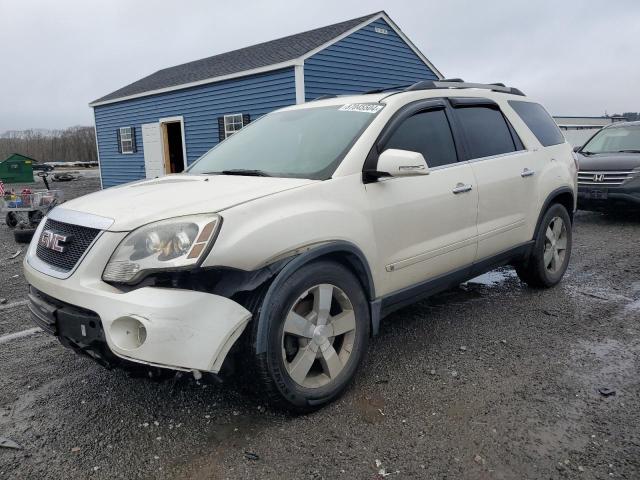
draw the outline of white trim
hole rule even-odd
[[[99,172],[100,184],[101,191],[103,188],[104,190],[102,175],[102,167],[100,161],[100,156],[98,140],[97,131],[97,124],[96,120],[95,109],[93,109],[94,123],[94,130],[96,146]]]
[[[439,80],[445,78],[427,58],[408,38],[384,11],[359,24],[349,30],[301,56],[295,59],[280,63],[234,73],[230,74],[164,88],[144,92],[103,101],[92,102],[88,105],[92,107],[138,98],[179,90],[201,85],[220,82],[226,80],[277,70],[293,66],[304,66],[304,60],[321,51],[375,21],[379,19],[384,19],[388,24],[423,62],[435,73]],[[296,91],[296,102],[298,103],[298,91]]]
[[[305,87],[304,66],[304,62],[300,65],[294,65],[295,90],[296,100],[296,104],[300,104],[305,103]]]
[[[152,90],[108,100],[92,102],[88,105],[92,107],[124,101],[173,91],[186,89],[191,87],[203,85],[252,75],[281,69],[294,66],[301,63],[299,59],[283,62],[249,70],[246,70],[227,75],[215,77],[198,81],[186,83],[174,86]]]
[[[160,118],[158,121],[159,129],[163,123],[173,123],[180,122],[181,126],[182,145],[183,153],[183,171],[187,169],[188,164],[186,144],[185,125],[183,116],[174,116],[170,117]],[[161,137],[161,146],[163,154],[163,166],[164,164],[164,142]],[[169,173],[171,172],[165,172],[165,175]],[[161,133],[162,135],[162,128]]]

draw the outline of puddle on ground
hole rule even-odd
[[[510,279],[518,277],[514,269],[500,269],[498,270],[490,271],[473,279],[468,281],[467,283],[475,284],[479,284],[492,287],[500,284]]]

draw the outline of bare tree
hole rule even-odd
[[[0,161],[4,160],[7,156],[13,153],[19,153],[35,159],[41,162],[56,161],[72,162],[85,161],[97,161],[97,157],[94,128],[87,126],[76,126],[61,130],[38,130],[10,131],[0,135]]]

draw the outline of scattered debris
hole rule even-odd
[[[81,450],[80,447],[73,447],[72,449],[71,447],[71,452],[74,453],[76,453],[80,451]]]
[[[5,298],[0,298],[0,305],[4,305],[8,303],[8,300]]]
[[[394,472],[387,472],[382,463],[379,459],[375,459],[375,465],[378,470],[378,475],[383,478],[393,474],[399,474],[400,472],[401,471],[397,470]]]
[[[253,452],[247,451],[244,452],[244,457],[248,460],[256,461],[260,459],[259,455]]]
[[[503,339],[500,341],[502,344],[506,344],[508,342],[504,339]]]
[[[382,379],[378,379],[373,383],[380,384],[386,384],[390,381],[388,379],[384,378]]]
[[[437,370],[433,369],[431,371],[430,369],[430,374],[432,375],[436,375],[436,371]]]
[[[578,466],[578,470],[581,472],[584,472],[585,470],[586,469],[582,466]]]
[[[457,377],[458,376],[458,372],[454,370],[451,373],[451,374],[453,377]]]
[[[579,293],[583,294],[583,295],[591,297],[596,299],[605,300],[605,301],[610,299],[609,298],[599,295],[587,292],[581,291]]]
[[[383,416],[385,416],[385,413],[381,410],[383,409],[378,408],[379,413]]]
[[[476,454],[474,458],[474,462],[475,462],[478,464],[484,465],[486,463],[485,459],[478,454]]]
[[[4,437],[0,437],[0,448],[17,449],[22,449],[22,446],[21,446],[12,440],[8,438]]]
[[[467,351],[467,347],[463,345],[464,346],[460,346],[460,351]]]
[[[555,313],[551,311],[543,309],[542,312],[544,314],[548,316],[554,317],[558,317],[558,314]]]
[[[598,389],[598,391],[602,396],[607,397],[616,395],[616,391],[607,387],[602,387]]]
[[[18,257],[22,252],[22,249],[18,249],[14,254],[10,255],[8,259],[14,259]]]

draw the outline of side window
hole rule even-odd
[[[386,149],[392,148],[422,153],[430,168],[457,162],[457,156],[454,142],[450,127],[444,110],[432,110],[416,114],[404,120],[390,138],[385,146]]]
[[[538,140],[544,147],[564,143],[565,139],[557,125],[553,119],[541,105],[533,102],[517,101],[510,100],[508,103],[522,119]]]
[[[510,130],[502,113],[498,109],[480,106],[475,107],[465,107],[456,109],[456,113],[467,141],[470,158],[479,158],[513,152],[517,150]]]

